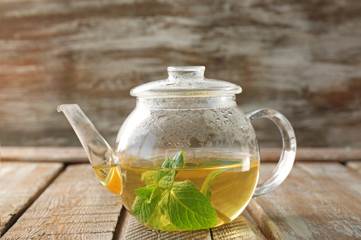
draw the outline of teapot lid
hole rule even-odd
[[[188,96],[200,96],[231,95],[241,93],[242,90],[240,86],[229,82],[204,78],[205,66],[184,66],[176,67],[172,66],[167,68],[168,74],[168,79],[155,81],[143,84],[130,90],[130,94],[137,97],[175,96],[183,97]]]

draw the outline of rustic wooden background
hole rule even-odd
[[[39,146],[59,146],[80,145],[64,116],[56,112],[57,105],[64,103],[78,103],[108,140],[113,144],[117,132],[123,121],[135,105],[135,99],[129,96],[130,89],[144,82],[166,78],[166,67],[170,65],[206,65],[206,77],[227,80],[241,85],[244,92],[236,98],[240,106],[245,112],[264,107],[276,108],[287,116],[295,128],[299,147],[361,147],[361,0],[348,0],[284,1],[280,0],[258,1],[227,0],[223,1],[201,0],[188,1],[126,0],[122,1],[112,0],[0,0],[0,131],[2,145]],[[261,146],[273,147],[281,145],[276,127],[264,120],[257,120],[255,125]]]

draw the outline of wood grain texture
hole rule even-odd
[[[361,172],[361,162],[354,162],[354,163],[352,162],[348,162],[347,165],[348,168],[358,171],[360,174]]]
[[[121,209],[120,201],[120,197],[111,193],[99,183],[90,165],[85,164],[79,165],[70,165],[66,169],[44,192],[34,203],[5,234],[2,239],[45,239],[49,238],[56,239],[112,239]]]
[[[280,235],[280,230],[279,230],[277,225],[268,217],[261,206],[253,199],[252,199],[247,207],[247,211],[252,217],[252,218],[256,223],[262,231],[262,232],[267,239],[275,240],[279,240],[283,238]]]
[[[305,147],[328,147],[361,146],[361,40],[361,0],[279,1],[239,1],[235,0],[215,1],[208,0],[186,1],[129,0],[125,1],[69,0],[42,0],[38,1],[6,0],[0,2],[0,131],[2,145],[11,146],[19,145],[28,146],[80,146],[79,142],[63,115],[55,113],[57,105],[64,103],[78,103],[110,143],[114,142],[119,127],[135,105],[135,99],[129,96],[129,90],[134,86],[153,80],[166,78],[166,67],[170,65],[206,65],[206,77],[226,80],[242,85],[244,92],[236,99],[244,112],[265,107],[277,109],[288,117],[295,129],[299,145]],[[280,146],[277,128],[263,119],[254,122],[261,146]]]
[[[80,147],[3,147],[1,152],[3,160],[8,161],[42,162],[53,162],[76,163],[89,163],[84,150]],[[361,161],[361,148],[297,148],[296,161],[311,161],[334,162],[340,162]],[[261,149],[261,161],[270,162],[278,161],[281,153],[281,149],[271,148],[264,149]]]
[[[150,229],[146,227],[137,221],[133,216],[126,212],[123,220],[126,224],[122,225],[122,234],[116,239],[127,240],[140,240],[145,239],[154,240],[158,240],[162,239],[166,240],[183,240],[190,239],[207,240],[211,240],[210,230],[189,231],[181,232],[172,232],[158,231]]]
[[[87,157],[83,148],[81,147],[3,147],[1,150],[1,156],[4,161],[10,161],[33,162],[53,162],[76,163],[88,163],[89,161]]]
[[[287,180],[278,188],[272,192],[256,199],[256,204],[252,203],[247,208],[251,216],[255,218],[259,226],[267,238],[272,239],[357,239],[361,238],[361,214],[360,210],[361,202],[361,175],[353,171],[338,163],[297,163]],[[266,173],[272,171],[274,165],[263,164],[266,169]]]
[[[259,229],[244,216],[247,214],[242,214],[237,218],[230,223],[211,229],[212,235],[212,239],[217,240],[229,240],[233,239],[246,240],[258,240],[266,239]]]
[[[44,164],[28,163],[10,163],[0,162],[0,237],[35,200],[58,174],[63,169],[63,165],[59,163]]]
[[[132,216],[127,212],[126,212],[121,224],[120,235],[115,239],[122,240],[139,240],[144,239],[157,240],[161,239],[174,240],[188,239],[211,240],[211,239],[218,240],[245,239],[265,239],[263,235],[257,227],[257,226],[250,222],[249,217],[247,214],[242,215],[230,223],[221,226],[210,230],[191,231],[179,232],[172,232],[158,231],[152,230],[146,227],[141,224]]]

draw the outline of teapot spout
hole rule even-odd
[[[58,112],[63,112],[66,117],[77,135],[85,151],[90,162],[93,167],[98,166],[107,166],[118,163],[118,159],[113,150],[105,140],[99,133],[94,126],[87,117],[77,104],[64,104],[57,107]]]

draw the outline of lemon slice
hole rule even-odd
[[[117,167],[112,167],[111,173],[112,173],[111,177],[107,185],[106,186],[107,189],[112,192],[118,195],[120,195],[122,191],[122,184],[121,180],[120,169]]]
[[[110,191],[115,194],[120,195],[122,191],[122,181],[119,166],[113,166],[115,165],[111,166],[101,166],[93,167],[101,183]]]

